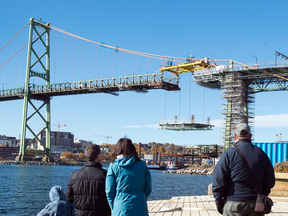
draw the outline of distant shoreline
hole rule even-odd
[[[176,170],[167,170],[163,172],[165,173],[178,174],[182,174],[199,175],[213,175],[213,172],[214,168],[212,167],[203,168],[201,167],[189,167],[185,168]]]
[[[84,166],[85,164],[85,162],[72,163],[56,162],[37,161],[0,161],[0,164],[13,165],[36,165],[53,166]]]

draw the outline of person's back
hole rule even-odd
[[[47,205],[46,206],[42,211],[37,214],[37,216],[74,216],[74,209],[73,204],[72,204],[66,200],[64,191],[63,190],[61,186],[56,186],[52,187],[49,193],[49,197],[51,202]]]
[[[117,155],[118,159],[113,160],[114,162],[110,164],[107,175],[106,182],[106,192],[108,201],[113,213],[113,216],[129,216],[133,215],[138,216],[148,216],[147,199],[151,191],[151,176],[149,171],[145,163],[136,156],[136,152],[133,148],[133,156],[123,156],[123,154]],[[130,139],[124,138],[119,140],[124,142],[129,141],[128,145],[135,148],[132,143]],[[119,148],[118,142],[115,149]],[[122,153],[124,151],[118,150]],[[113,153],[112,156],[113,159]]]
[[[248,215],[262,215],[254,212],[254,208],[256,200],[257,193],[251,181],[245,164],[237,149],[234,147],[225,151],[213,171],[213,182],[212,187],[213,191],[213,195],[215,199],[218,212],[224,215],[237,215],[241,216]],[[246,158],[255,181],[255,185],[261,193],[267,196],[275,183],[275,179],[273,167],[267,155],[262,150],[251,143],[251,137],[249,125],[242,123],[235,128],[235,134],[234,136],[236,141],[235,146],[239,146]]]
[[[108,203],[105,191],[105,180],[107,172],[106,170],[102,169],[102,164],[100,163],[102,159],[101,152],[98,152],[97,157],[92,157],[92,159],[87,158],[88,161],[85,165],[85,167],[72,173],[69,179],[68,186],[66,192],[66,196],[68,201],[74,204],[75,212],[75,216],[81,215],[82,216],[95,216],[93,215],[109,216],[111,215],[111,211]],[[99,147],[100,146],[92,145],[85,150],[85,155],[89,154],[89,150],[93,152],[93,148],[100,150]]]
[[[214,170],[214,179],[221,179],[226,178],[225,185],[225,192],[224,196],[223,196],[225,200],[239,200],[256,199],[257,194],[254,188],[247,172],[247,169],[243,160],[235,148],[231,148],[226,150],[222,156],[224,160],[220,160]],[[268,195],[270,192],[271,186],[273,187],[275,179],[274,176],[274,171],[270,161],[266,154],[258,147],[253,145],[249,142],[239,140],[237,144],[244,154],[254,177],[256,186],[264,195]],[[218,197],[218,191],[222,196],[222,190],[214,189],[215,199],[219,198]],[[227,169],[230,172],[226,172]],[[221,168],[226,167],[223,169]]]

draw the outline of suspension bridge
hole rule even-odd
[[[246,122],[253,126],[253,117],[254,94],[259,92],[288,90],[288,62],[275,59],[274,63],[248,65],[231,60],[211,60],[207,58],[195,59],[192,55],[185,58],[157,55],[125,49],[118,46],[107,45],[103,42],[97,42],[83,38],[41,21],[32,18],[25,26],[0,49],[1,54],[0,65],[0,83],[3,87],[0,91],[0,102],[23,99],[23,111],[20,144],[19,160],[23,160],[29,151],[25,148],[36,139],[44,148],[43,153],[50,158],[50,134],[51,122],[50,100],[55,96],[98,93],[105,93],[117,96],[119,92],[126,91],[146,92],[155,89],[162,89],[168,91],[180,90],[179,83],[179,75],[183,73],[191,73],[196,84],[209,88],[222,89],[222,96],[226,101],[223,105],[223,113],[225,122],[223,139],[226,148],[231,147],[233,130],[236,124],[240,122]],[[164,129],[173,130],[209,130],[213,127],[209,122],[205,124],[198,124],[192,119],[188,122],[161,122],[160,126]],[[40,117],[45,126],[37,133],[28,125],[28,121],[35,116]],[[41,143],[37,135],[46,130],[46,144]],[[35,136],[30,142],[25,143],[27,129]],[[39,111],[46,108],[46,117]],[[41,105],[37,107],[34,101],[41,101]],[[28,107],[35,111],[28,115]],[[55,59],[51,68],[51,61],[52,55]],[[150,70],[155,67],[161,68],[156,71]],[[278,52],[275,57],[280,55],[285,56]],[[27,40],[26,35],[30,35]],[[24,31],[28,30],[29,34]]]

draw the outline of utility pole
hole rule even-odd
[[[252,56],[256,58],[256,66],[257,64],[257,57],[254,55]]]

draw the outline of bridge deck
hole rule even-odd
[[[48,97],[68,95],[86,94],[97,93],[107,93],[112,94],[117,96],[119,92],[126,91],[147,92],[152,89],[162,89],[170,91],[180,90],[178,83],[178,78],[172,78],[164,79],[162,72],[157,74],[151,74],[131,76],[114,78],[98,79],[94,80],[71,82],[64,83],[45,85],[38,85],[30,86],[29,90],[30,98],[35,99],[42,100]],[[0,90],[0,101],[4,101],[22,99],[24,98],[24,87],[22,88],[17,88],[5,90]]]
[[[223,82],[225,82],[225,74],[234,72],[239,73],[238,79],[248,80],[251,84],[252,89],[256,92],[267,91],[288,90],[288,81],[276,76],[280,76],[288,79],[288,66],[286,63],[285,65],[265,67],[245,68],[245,67],[237,69],[232,70],[228,70],[228,68],[224,68],[224,70],[218,70],[214,68],[211,70],[206,70],[194,73],[194,80],[196,84],[204,86],[210,88],[216,88],[220,89]]]

